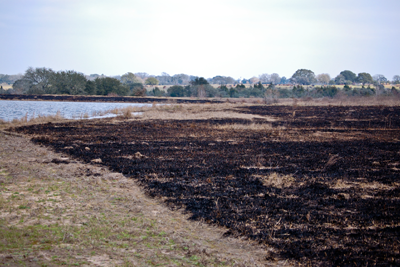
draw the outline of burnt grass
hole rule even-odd
[[[137,180],[150,196],[162,198],[172,209],[181,209],[191,215],[191,219],[227,227],[226,236],[246,237],[275,250],[266,254],[267,259],[290,259],[317,266],[399,266],[400,202],[400,108],[371,106],[333,107],[254,106],[240,108],[239,112],[277,117],[270,130],[247,130],[224,129],[218,126],[234,124],[264,123],[263,119],[254,120],[222,119],[179,121],[160,120],[150,121],[131,121],[113,124],[106,120],[81,121],[66,123],[36,125],[12,129],[18,132],[33,135],[32,142],[45,145],[89,163],[94,159],[101,159],[102,163],[111,169]],[[293,183],[282,186],[269,185],[262,181],[272,174],[279,177],[292,177]]]

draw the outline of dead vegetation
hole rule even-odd
[[[48,116],[43,116],[41,115],[37,116],[33,115],[30,119],[27,113],[26,115],[19,119],[13,119],[12,121],[8,122],[4,120],[0,119],[0,129],[4,129],[11,126],[17,126],[28,125],[45,123],[52,122],[57,122],[68,121],[62,116],[61,116],[60,112],[58,112],[54,115]]]
[[[223,230],[208,226],[202,223],[191,223],[179,212],[170,211],[158,201],[145,196],[133,180],[109,171],[100,165],[88,165],[32,144],[26,138],[0,134],[0,265],[9,266],[55,266],[62,265],[75,266],[156,266],[160,265],[173,266],[263,266],[268,263],[263,260],[264,251],[246,242],[229,238],[222,238]],[[138,153],[135,157],[142,158]]]
[[[222,235],[240,238],[245,237],[265,245],[264,259],[276,261],[278,265],[299,263],[324,266],[345,265],[395,265],[399,263],[398,240],[399,215],[398,174],[399,168],[398,140],[399,116],[398,103],[393,106],[374,106],[373,101],[346,107],[343,103],[309,100],[309,106],[305,100],[293,101],[289,106],[277,105],[272,106],[239,104],[188,105],[182,104],[149,107],[138,110],[142,115],[126,118],[122,117],[112,119],[28,127],[17,130],[34,136],[34,142],[51,146],[58,151],[69,154],[68,171],[75,158],[87,162],[100,158],[98,169],[105,166],[132,178],[138,182],[147,194],[157,198],[148,201],[167,203],[171,208],[187,212],[180,222],[190,218],[205,227],[204,222],[220,226],[216,239]],[[91,190],[105,193],[113,186],[90,185],[89,189],[81,191],[80,195],[90,195]],[[236,264],[232,262],[220,263],[206,257],[205,265]],[[133,210],[125,209],[120,214],[108,213],[121,219],[122,213],[131,214]],[[13,207],[25,211],[27,203],[20,202]],[[126,206],[133,201],[128,196],[119,202]],[[103,255],[95,256],[98,262],[111,259]],[[117,196],[133,185],[128,183],[126,187],[120,187]],[[155,217],[163,221],[166,213],[157,213]],[[110,254],[113,259],[124,258],[123,254]],[[186,228],[173,222],[167,227]],[[169,264],[195,265],[181,261]],[[90,200],[82,197],[77,203],[85,203]],[[195,257],[205,257],[198,250]],[[250,258],[244,265],[254,265]],[[122,244],[108,238],[109,243]],[[385,118],[391,113],[390,123]],[[96,217],[100,211],[91,211]],[[128,241],[142,243],[133,238]],[[5,167],[6,176],[11,172]],[[104,243],[96,243],[96,249]],[[238,241],[230,238],[228,243]],[[171,217],[182,215],[178,212]],[[86,236],[90,241],[94,236]],[[150,263],[141,261],[144,266]],[[94,174],[94,178],[103,176]],[[82,249],[78,253],[87,253]]]

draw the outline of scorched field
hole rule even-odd
[[[191,219],[226,227],[226,236],[244,237],[258,242],[265,247],[267,259],[288,259],[315,266],[400,266],[400,108],[379,106],[257,106],[228,107],[223,111],[244,115],[238,119],[234,117],[201,119],[137,119],[125,120],[113,119],[42,124],[15,128],[15,131],[31,135],[33,142],[51,147],[72,157],[93,164],[102,164],[138,181],[148,195],[162,199],[172,209],[179,209],[191,215]]]

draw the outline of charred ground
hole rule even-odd
[[[303,263],[328,266],[344,265],[363,266],[372,265],[387,266],[400,264],[399,244],[400,226],[400,107],[356,106],[347,107],[333,106],[298,107],[290,106],[250,106],[237,108],[236,112],[256,114],[266,117],[252,120],[236,119],[123,121],[103,120],[27,126],[15,129],[19,132],[32,135],[32,142],[53,147],[56,151],[65,153],[89,163],[96,159],[111,169],[138,180],[149,195],[162,198],[173,209],[181,209],[192,214],[191,218],[227,227],[226,235],[244,236],[276,249],[266,257],[295,259]]]

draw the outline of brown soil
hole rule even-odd
[[[217,118],[205,120],[167,120],[125,121],[109,120],[37,125],[18,128],[13,131],[31,135],[34,143],[48,146],[83,162],[102,165],[137,182],[148,195],[166,203],[172,210],[180,210],[188,215],[191,220],[227,227],[224,237],[245,237],[265,245],[268,260],[293,260],[315,266],[365,266],[369,265],[390,266],[400,265],[399,243],[400,225],[400,183],[399,179],[400,163],[400,107],[358,106],[337,107],[271,106],[236,107],[235,112],[250,114],[254,119]]]

